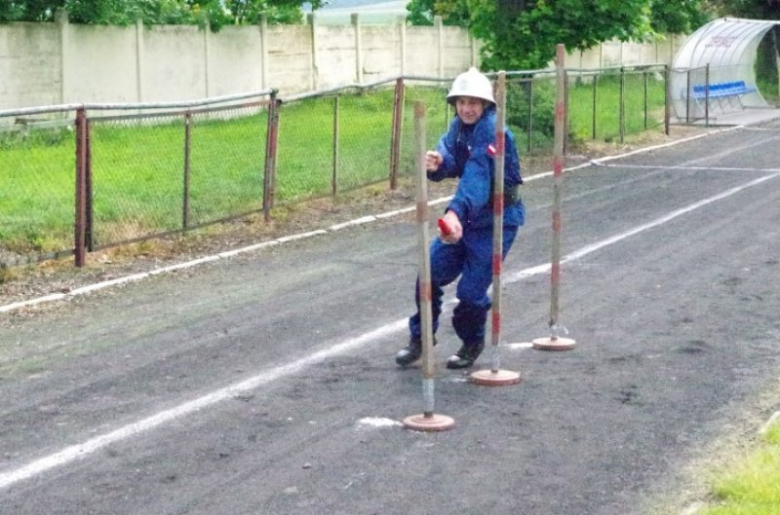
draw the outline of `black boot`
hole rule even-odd
[[[411,337],[408,345],[397,353],[395,357],[396,363],[400,366],[407,366],[417,361],[422,356],[422,342],[420,338]]]
[[[446,363],[446,367],[449,369],[459,369],[471,367],[484,349],[484,342],[479,342],[477,343],[464,343],[455,355],[451,356]]]
[[[401,366],[407,366],[412,364],[422,357],[422,342],[421,338],[410,337],[409,344],[398,352],[395,357],[396,363]],[[438,343],[434,336],[433,341],[434,346]]]

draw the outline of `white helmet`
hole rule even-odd
[[[454,105],[457,97],[466,96],[482,99],[495,105],[495,100],[493,94],[493,88],[491,82],[488,77],[478,71],[475,67],[471,67],[468,71],[461,74],[456,77],[447,96],[447,102]]]

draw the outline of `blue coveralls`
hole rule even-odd
[[[444,158],[437,172],[428,172],[428,179],[438,182],[446,178],[460,178],[456,192],[447,209],[456,213],[463,227],[463,237],[455,244],[446,244],[438,238],[433,239],[430,249],[432,294],[432,330],[436,332],[442,304],[443,287],[451,283],[461,276],[456,293],[459,302],[453,311],[452,323],[457,336],[467,345],[484,344],[487,313],[492,304],[487,292],[492,281],[493,221],[492,193],[495,169],[494,157],[491,153],[494,148],[496,116],[495,106],[489,106],[476,124],[466,125],[456,116],[445,135],[438,141],[437,150]],[[503,224],[503,258],[509,252],[519,228],[524,222],[524,207],[519,199],[512,203],[505,201]],[[505,189],[521,184],[520,161],[513,134],[507,127],[505,139]],[[414,292],[417,311],[409,320],[410,335],[414,340],[421,337],[419,278]]]

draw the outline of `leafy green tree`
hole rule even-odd
[[[413,0],[406,6],[410,13],[409,19],[412,23],[431,24],[434,16],[441,16],[445,24],[466,27],[477,38],[483,42],[482,56],[483,67],[489,70],[504,69],[536,69],[545,67],[554,56],[556,44],[562,43],[569,49],[587,49],[610,39],[643,41],[667,33],[687,33],[704,23],[706,18],[702,11],[702,0]]]
[[[712,6],[719,16],[724,17],[729,16],[754,19],[776,20],[780,19],[780,0],[709,0]]]
[[[41,22],[53,21],[59,8],[67,11],[70,22],[85,24],[130,25],[140,20],[149,25],[166,24],[195,24],[204,25],[208,22],[215,31],[223,26],[231,24],[242,25],[258,23],[263,15],[271,23],[298,23],[304,18],[301,7],[304,1],[311,4],[313,9],[323,6],[323,0],[0,0],[0,22],[26,21]]]

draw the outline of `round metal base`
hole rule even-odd
[[[533,348],[541,350],[561,351],[570,350],[574,348],[576,344],[575,340],[567,338],[541,338],[533,340]]]
[[[517,384],[521,382],[520,374],[512,371],[504,370],[492,371],[494,370],[481,370],[475,372],[470,375],[471,382],[479,385],[488,386],[503,386]]]
[[[404,426],[408,429],[419,431],[431,432],[448,430],[456,425],[453,418],[444,415],[432,414],[428,416],[424,414],[419,414],[407,417],[403,421]]]

